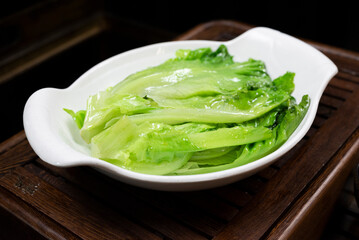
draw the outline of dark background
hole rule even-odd
[[[226,0],[216,1],[190,1],[186,0],[178,1],[132,1],[104,0],[104,6],[107,11],[124,19],[128,19],[150,27],[155,27],[172,34],[179,34],[201,23],[214,20],[223,19],[235,20],[259,26],[265,26],[277,29],[293,35],[352,50],[359,51],[359,13],[355,1],[250,1],[230,1]],[[0,19],[1,19],[25,9],[44,2],[56,2],[56,0],[22,0],[18,1],[7,1],[2,3],[0,7]]]
[[[235,20],[253,25],[270,27],[298,37],[319,42],[354,51],[359,51],[359,16],[358,11],[353,2],[339,1],[322,2],[318,1],[228,1],[224,0],[211,2],[207,1],[148,1],[144,2],[107,0],[101,1],[94,1],[88,0],[88,5],[96,4],[117,21],[118,33],[105,33],[85,41],[77,46],[68,49],[22,73],[15,76],[4,83],[0,83],[1,125],[0,142],[22,130],[22,112],[26,101],[33,92],[44,87],[54,87],[63,88],[68,86],[74,81],[85,71],[100,61],[112,55],[134,48],[160,41],[168,41],[201,23],[217,20]],[[8,18],[15,19],[24,12],[34,12],[30,19],[36,19],[36,10],[41,6],[55,6],[72,1],[66,0],[21,0],[19,1],[3,1],[0,6],[0,62],[13,41],[21,40],[21,32],[17,32],[16,26],[6,25]],[[50,27],[57,18],[63,18],[67,16],[56,16],[56,18],[48,21],[45,26]],[[85,0],[74,0],[71,2],[77,2]],[[33,30],[37,31],[35,25]]]

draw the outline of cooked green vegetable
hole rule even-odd
[[[85,110],[81,110],[75,113],[73,110],[68,109],[64,108],[64,111],[71,115],[73,119],[76,123],[79,129],[80,127],[80,130],[83,126],[86,115],[86,111]]]
[[[216,51],[206,48],[192,50],[182,49],[177,51],[176,57],[158,65],[133,74],[114,86],[89,97],[86,110],[82,110],[76,113],[69,109],[65,109],[72,117],[78,126],[82,137],[91,147],[93,156],[124,168],[141,173],[163,175],[203,174],[232,168],[249,163],[265,156],[279,148],[291,135],[303,119],[309,107],[310,99],[306,94],[298,105],[291,95],[294,89],[294,73],[288,72],[273,81],[267,73],[265,65],[262,61],[251,59],[244,62],[235,62],[225,46],[221,45]]]

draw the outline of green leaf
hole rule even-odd
[[[272,132],[270,129],[263,127],[251,127],[237,126],[230,128],[220,128],[215,130],[198,133],[190,134],[188,137],[190,142],[199,149],[209,149],[241,145],[259,141],[270,138],[272,136]]]
[[[132,74],[114,86],[89,97],[86,109],[75,113],[71,110],[65,109],[72,117],[80,129],[81,137],[91,145],[92,156],[132,171],[148,174],[167,175],[198,174],[224,170],[249,163],[269,154],[277,149],[286,141],[299,125],[306,113],[310,103],[308,96],[304,96],[299,105],[291,95],[294,89],[294,73],[288,72],[272,81],[268,74],[264,62],[253,59],[241,62],[234,62],[225,45],[221,45],[215,50],[208,48],[178,50],[175,57],[160,64]]]
[[[220,171],[244,165],[259,159],[273,152],[285,143],[299,125],[303,119],[309,107],[310,101],[308,95],[304,95],[299,105],[295,104],[289,108],[280,113],[282,117],[278,117],[278,122],[273,130],[272,137],[265,140],[243,145],[236,151],[236,157],[231,163],[229,159],[228,161],[230,163],[214,166],[210,166],[200,167],[200,165],[190,167],[189,169],[186,165],[182,168],[176,170],[171,174],[179,175],[200,174],[213,172]]]
[[[273,85],[278,89],[284,90],[285,91],[289,94],[291,94],[294,90],[295,86],[294,81],[295,73],[289,72],[288,72],[283,75],[273,80]]]
[[[213,51],[209,48],[201,48],[194,50],[178,50],[176,53],[176,57],[178,57],[174,60],[185,60],[189,61],[194,60],[199,60],[204,63],[209,64],[216,64],[214,65],[223,64],[233,64],[232,56],[228,53],[226,46],[222,44],[218,47],[216,51]]]
[[[64,108],[63,110],[69,114],[73,119],[76,123],[79,129],[81,129],[83,126],[86,114],[86,110],[80,110],[75,113],[73,110],[68,109]]]
[[[282,91],[266,91],[256,90],[258,91],[244,93],[234,97],[228,96],[204,97],[199,96],[187,99],[180,100],[168,99],[159,102],[158,104],[164,108],[154,110],[147,113],[130,116],[131,119],[137,123],[148,121],[153,122],[160,122],[170,124],[177,124],[187,122],[216,123],[240,123],[257,118],[277,107],[290,98],[290,95]]]
[[[85,120],[83,126],[80,133],[84,140],[89,143],[93,137],[108,127],[107,123],[113,119],[118,118],[124,115],[130,115],[134,114],[143,113],[156,108],[150,100],[142,98],[138,96],[129,94],[118,94],[120,95],[111,94],[111,90],[109,88],[108,90],[99,92],[99,93],[89,97],[87,104],[87,112]]]
[[[109,128],[92,138],[91,144],[92,156],[93,156],[129,170],[142,173],[162,175],[163,174],[167,174],[183,166],[193,154],[185,152],[162,152],[153,150],[147,139],[148,134],[155,130],[163,129],[161,125],[146,124],[138,126],[129,120],[128,117],[123,117]]]

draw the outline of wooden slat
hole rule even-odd
[[[302,152],[308,147],[307,143],[308,139],[304,138],[300,141],[288,152],[273,163],[271,166],[277,168],[280,172],[281,168],[288,162],[291,161],[304,153]],[[315,133],[316,133],[318,129],[315,129]]]
[[[317,129],[313,127],[311,127],[305,136],[304,139],[309,139],[310,138],[316,133]]]
[[[84,193],[84,190],[106,205],[118,210],[137,222],[153,230],[153,232],[158,232],[166,237],[173,239],[202,239],[202,236],[165,215],[159,212],[154,208],[149,206],[142,201],[120,188],[125,184],[118,183],[98,174],[94,174],[94,171],[88,171],[87,168],[72,168],[66,169],[53,167],[45,163],[40,162],[43,166],[47,166],[60,176],[56,178],[48,170],[44,170],[32,164],[26,166],[27,169],[48,182],[65,193],[81,202],[87,200],[89,196]],[[177,233],[181,231],[181,235]]]
[[[139,191],[131,188],[131,193],[135,195],[138,198],[163,212],[165,212],[171,216],[172,218],[176,219],[209,236],[212,237],[216,235],[225,227],[225,223],[213,218],[205,212],[203,212],[191,205],[185,204],[183,202],[179,202],[172,196],[172,193],[162,193],[154,192],[150,190],[143,190]]]
[[[0,199],[3,199],[0,202],[0,206],[7,210],[14,216],[43,236],[47,239],[62,240],[76,240],[81,239],[76,235],[71,232],[60,224],[50,218],[44,214],[40,212],[15,196],[4,188],[0,186]],[[36,236],[29,236],[29,239],[32,239]],[[19,229],[19,226],[15,227],[14,225],[15,229]],[[4,239],[9,239],[7,235],[7,238],[4,237]],[[23,228],[20,229],[23,231]]]
[[[235,207],[218,198],[216,195],[211,194],[207,191],[196,191],[192,192],[188,192],[174,193],[178,198],[189,203],[189,204],[193,205],[197,208],[201,209],[206,212],[210,214],[227,222],[231,220],[238,212],[238,208]]]
[[[253,175],[238,182],[233,184],[236,187],[245,192],[247,192],[253,195],[255,195],[259,192],[261,191],[265,184],[265,182],[256,175]]]
[[[332,107],[324,105],[325,104],[320,104],[317,111],[317,115],[321,116],[326,118],[326,119],[330,117],[336,109]]]
[[[50,217],[80,237],[86,239],[116,239],[120,238],[129,239],[159,239],[159,237],[136,225],[120,215],[114,215],[112,210],[100,204],[90,205],[85,202],[78,202],[73,199],[29,172],[21,167],[19,167],[0,177],[0,185],[12,192],[22,199],[44,214]],[[106,221],[100,220],[106,216]]]
[[[119,195],[117,197],[121,199],[123,194],[139,201],[143,204],[149,206],[149,208],[157,209],[157,211],[170,217],[206,235],[212,236],[224,226],[223,222],[212,218],[207,214],[192,206],[179,201],[170,193],[154,191],[132,187],[131,186],[115,182],[108,178],[109,183],[103,182],[100,183],[93,193],[97,195],[102,196],[106,194],[106,192],[113,194],[113,187],[118,186]],[[83,180],[80,176],[82,175],[75,169],[71,169],[76,172],[76,177],[71,177],[75,174],[67,172],[61,172],[61,175],[72,181],[76,182],[82,179],[79,183],[86,188],[86,186],[91,186],[91,189],[86,189],[90,191],[94,188],[95,183],[99,181],[98,176],[94,175],[93,178],[87,174],[82,174]],[[186,232],[193,234],[189,228]],[[178,226],[174,225],[173,228],[178,230]],[[168,223],[171,222],[169,219]]]
[[[312,127],[319,128],[326,122],[327,118],[320,116],[322,115],[317,115],[314,120],[313,125],[312,123]]]
[[[326,95],[331,96],[338,99],[343,100],[347,99],[351,94],[351,92],[349,91],[344,90],[340,88],[334,87],[333,85],[329,84],[325,90],[324,93]]]
[[[231,204],[240,208],[244,207],[245,205],[249,203],[253,196],[249,193],[241,190],[232,186],[233,185],[229,185],[227,186],[221,187],[209,190],[210,191],[214,194]]]
[[[344,72],[338,72],[337,77],[346,81],[352,82],[357,84],[358,87],[359,85],[359,77],[358,75],[354,75],[350,73]]]
[[[338,74],[331,80],[330,85],[347,91],[352,92],[359,87],[359,85],[354,82],[350,81],[348,81],[344,78],[340,78],[339,76],[341,76]]]
[[[257,175],[261,177],[263,179],[269,180],[270,179],[278,172],[278,170],[272,167],[267,167],[269,168],[266,168],[257,173]]]
[[[359,148],[359,127],[356,131],[328,164],[324,171],[308,186],[308,190],[299,198],[291,208],[290,214],[282,218],[278,224],[273,229],[269,235],[269,239],[273,240],[282,239],[288,239],[292,236],[296,237],[291,239],[315,239],[319,238],[331,212],[327,209],[332,209],[343,186],[357,159],[359,159],[359,151],[355,150]],[[302,230],[306,228],[306,232]]]
[[[0,217],[1,215],[0,222],[1,229],[0,234],[0,239],[11,239],[32,240],[46,240],[46,238],[40,234],[31,227],[21,220],[14,215],[6,209],[5,209],[0,206]],[[21,228],[21,231],[17,230]]]
[[[6,151],[13,147],[17,144],[25,139],[25,135],[24,131],[20,131],[20,132],[11,137],[0,144],[0,155]]]
[[[11,148],[7,151],[0,155],[0,173],[6,171],[15,167],[23,164],[30,161],[36,157],[36,155],[32,149],[29,145],[28,141],[26,139],[17,144],[16,148]]]
[[[321,99],[320,100],[320,104],[325,104],[323,105],[329,106],[335,109],[337,109],[342,105],[344,101],[342,99],[334,98],[330,96],[326,95],[322,95]]]

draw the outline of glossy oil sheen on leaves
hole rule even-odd
[[[163,175],[182,175],[210,173],[240,166],[256,160],[278,149],[291,135],[303,119],[311,101],[306,94],[298,105],[291,95],[294,89],[294,73],[288,72],[273,80],[269,76],[266,71],[265,63],[259,60],[249,59],[244,62],[235,62],[225,46],[221,45],[214,52],[209,48],[202,48],[194,50],[182,49],[177,51],[176,56],[157,66],[132,74],[114,86],[89,97],[86,110],[82,110],[76,113],[70,110],[65,109],[74,119],[84,140],[90,144],[93,156],[124,168],[141,173]]]

